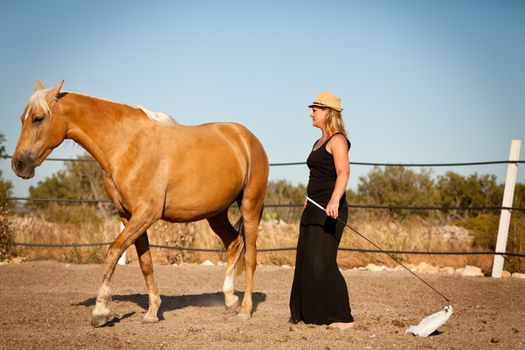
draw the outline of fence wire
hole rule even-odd
[[[491,161],[469,162],[447,163],[390,163],[368,162],[359,162],[355,161],[349,162],[353,165],[370,166],[392,166],[415,167],[442,167],[465,166],[491,165],[502,164],[524,164],[525,160],[510,161],[508,160],[502,160],[500,161]],[[78,162],[97,162],[93,159],[81,159],[59,158],[47,158],[46,161]],[[306,162],[284,162],[280,163],[270,163],[269,166],[285,166],[306,165]],[[1,155],[0,158],[8,159],[12,159],[12,155]]]
[[[397,210],[430,211],[434,210],[439,211],[451,211],[455,210],[460,211],[498,211],[502,210],[521,211],[525,211],[525,208],[517,207],[492,206],[480,207],[458,207],[436,206],[413,206],[391,205],[370,205],[348,204],[348,208],[363,209],[380,209]],[[72,203],[77,203],[96,204],[100,203],[113,204],[110,200],[71,199],[65,198],[38,198],[16,197],[0,197],[0,200],[9,201],[22,201],[45,202]],[[263,208],[302,208],[304,204],[265,204]],[[236,207],[235,203],[232,207]]]
[[[521,211],[525,211],[525,208],[515,207],[456,207],[412,206],[390,205],[363,205],[349,204],[348,208],[403,210],[426,210],[449,211],[455,210],[462,211],[498,211],[502,210]],[[339,247],[338,250],[343,251],[370,253],[381,253],[415,255],[496,255],[517,257],[524,258],[525,254],[518,253],[477,251],[471,252],[427,251],[415,251],[381,250]],[[380,166],[427,167],[443,167],[489,165],[502,164],[524,164],[525,161],[521,160],[513,161],[504,160],[500,161],[467,162],[457,163],[391,163],[351,162],[352,165],[373,166]],[[88,203],[95,204],[102,203],[113,204],[110,200],[71,199],[59,198],[37,198],[15,197],[0,197],[0,200],[7,201],[61,202],[64,203]],[[57,248],[109,246],[113,242],[91,243],[61,244],[43,244],[7,241],[0,241],[0,244],[18,246],[45,248]],[[190,248],[172,246],[149,244],[153,248],[186,251],[209,252],[224,252],[224,249]],[[92,159],[49,158],[45,161],[80,162],[97,162]],[[298,208],[303,207],[303,204],[265,204],[265,208]],[[283,248],[267,248],[257,249],[260,252],[294,251],[297,247],[287,247]],[[285,163],[270,163],[270,166],[285,166],[306,165],[306,162],[289,162]],[[12,159],[11,155],[0,155],[0,158],[7,159]]]
[[[385,253],[392,254],[415,255],[496,255],[518,257],[525,257],[525,254],[509,252],[492,252],[482,251],[460,252],[438,251],[414,251],[392,250],[363,249],[358,248],[339,247],[338,250],[341,251],[360,252],[365,253]],[[0,241],[0,244],[18,246],[42,248],[73,248],[82,247],[109,246],[113,242],[93,243],[63,244],[45,244],[18,242],[6,241]],[[150,244],[150,247],[154,248],[163,249],[183,251],[212,252],[223,253],[226,249],[199,248],[171,246],[164,245]],[[259,252],[295,251],[297,247],[286,247],[282,248],[262,248],[256,250]]]

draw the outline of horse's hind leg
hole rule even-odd
[[[245,239],[245,251],[244,255],[245,267],[245,291],[243,301],[238,316],[243,319],[247,319],[251,318],[252,305],[253,279],[256,267],[257,259],[256,242],[258,234],[258,227],[263,207],[264,191],[262,196],[251,197],[248,191],[245,192],[242,202],[241,211],[244,223]]]
[[[147,233],[145,231],[134,243],[139,259],[139,263],[147,286],[149,297],[149,309],[143,318],[143,322],[148,323],[155,323],[159,321],[157,314],[161,301],[153,276],[153,266]]]
[[[228,209],[208,219],[210,226],[213,230],[221,239],[227,251],[227,261],[225,277],[223,287],[223,291],[225,299],[225,305],[227,310],[232,313],[236,313],[239,306],[239,298],[234,293],[234,289],[236,270],[236,265],[242,257],[240,256],[243,248],[243,239],[233,227],[228,218]]]

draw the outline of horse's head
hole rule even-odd
[[[12,168],[17,176],[28,179],[34,176],[35,168],[41,164],[53,149],[59,145],[64,139],[66,135],[66,131],[65,124],[60,116],[52,113],[56,109],[59,96],[63,81],[58,84],[54,87],[49,89],[44,89],[43,85],[40,81],[36,81],[34,94],[28,100],[21,118],[22,128],[20,136],[12,160]]]

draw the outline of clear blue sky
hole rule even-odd
[[[6,148],[10,155],[14,150],[20,129],[20,113],[38,78],[50,86],[65,78],[64,90],[80,92],[168,113],[181,123],[191,125],[214,121],[235,121],[245,124],[259,137],[273,163],[304,161],[320,131],[312,127],[307,106],[320,91],[331,91],[343,98],[344,116],[352,144],[350,160],[368,162],[415,163],[428,162],[462,162],[507,159],[511,140],[522,139],[521,159],[525,159],[525,1],[389,1],[282,1],[38,1],[2,2],[0,6],[0,74],[3,86],[0,96],[0,130],[7,138]],[[63,166],[60,162],[44,162],[34,179],[27,181],[15,178],[8,161],[0,160],[3,177],[13,181],[16,195],[26,195],[28,188]],[[307,182],[308,172],[305,166],[271,168],[271,179],[285,178],[295,184]],[[480,167],[435,169],[435,176],[451,169],[466,175],[474,172],[496,174],[500,182],[504,181],[506,165]],[[51,157],[75,157],[83,150],[69,141],[53,152]],[[349,187],[356,188],[359,176],[369,172],[369,167],[353,166]],[[525,169],[520,167],[519,182],[525,181]]]

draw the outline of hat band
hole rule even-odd
[[[318,102],[314,102],[308,107],[312,107],[317,106],[317,107],[333,109],[337,111],[342,111],[342,108],[340,107],[333,106]]]

